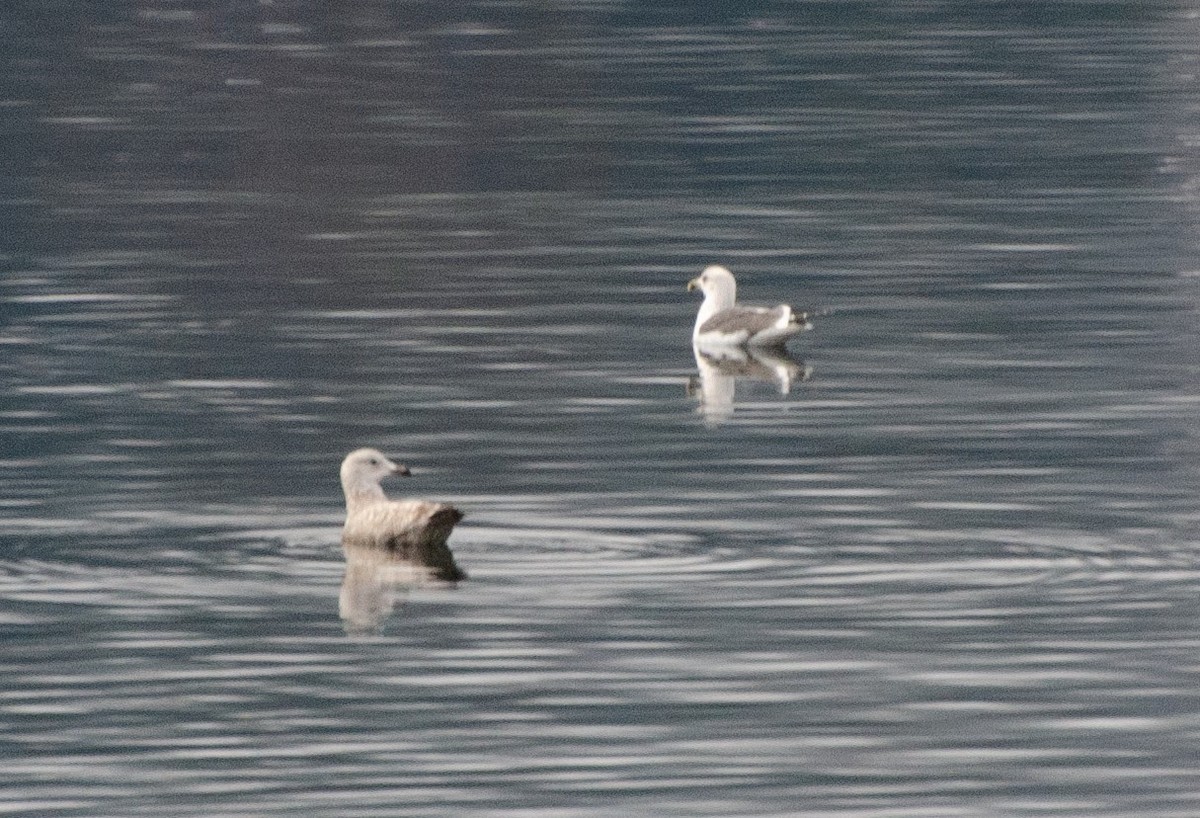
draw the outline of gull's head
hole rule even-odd
[[[704,269],[700,276],[689,281],[687,287],[689,292],[699,288],[706,297],[714,296],[728,301],[730,307],[735,299],[736,285],[734,277],[730,271],[724,267],[717,265],[712,265]]]
[[[394,463],[377,450],[370,448],[362,448],[350,453],[343,461],[340,470],[341,482],[347,494],[378,489],[381,481],[385,478],[394,475],[407,476],[411,473],[404,465]]]

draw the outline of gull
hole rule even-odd
[[[769,348],[782,348],[790,337],[811,327],[807,313],[794,313],[791,307],[783,304],[773,307],[759,307],[741,306],[736,303],[736,281],[731,272],[722,266],[713,265],[706,268],[700,276],[688,282],[688,291],[699,288],[705,297],[698,313],[692,336],[694,346],[747,346]]]
[[[344,548],[371,546],[387,551],[391,557],[410,562],[432,578],[448,581],[464,580],[467,576],[455,563],[453,555],[446,542],[453,528],[463,517],[462,513],[451,505],[421,500],[388,500],[380,484],[381,479],[394,475],[409,476],[410,472],[405,466],[394,463],[374,448],[363,448],[352,452],[341,462],[340,477],[345,497],[347,514],[342,537]]]

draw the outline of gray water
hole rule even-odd
[[[147,2],[97,10],[62,0],[3,11],[0,405],[0,814],[51,816],[1200,816],[1200,464],[1197,332],[1200,22],[1186,3],[766,3],[760,7],[601,3],[358,4],[333,13],[311,3]],[[456,587],[408,586],[386,570],[347,573],[337,463],[358,445],[379,446],[415,472],[390,492],[452,501],[467,513],[450,542],[470,579]],[[791,358],[712,365],[694,358],[688,338],[697,303],[683,285],[709,262],[733,268],[745,300],[813,308],[815,329],[791,343]],[[342,621],[342,580],[372,584],[374,617]]]

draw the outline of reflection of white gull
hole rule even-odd
[[[730,418],[734,411],[735,387],[738,378],[772,382],[778,387],[780,394],[787,394],[794,382],[809,379],[813,368],[789,356],[786,352],[776,349],[727,347],[721,348],[709,348],[693,345],[694,356],[699,374],[689,379],[688,392],[700,400],[699,410],[704,416],[707,424],[716,425]]]
[[[451,505],[418,500],[390,501],[380,486],[381,479],[396,474],[408,476],[408,469],[392,462],[375,449],[360,449],[348,454],[341,466],[341,481],[346,500],[347,516],[343,530],[343,544],[383,549],[393,558],[405,561],[420,569],[429,577],[449,581],[464,579],[466,575],[456,564],[446,541],[455,525],[464,515]]]
[[[693,332],[693,343],[709,346],[718,345],[731,346],[782,347],[791,336],[812,327],[807,320],[807,313],[794,313],[791,307],[783,304],[771,308],[742,306],[736,304],[736,282],[733,275],[724,267],[714,265],[706,268],[700,276],[688,282],[688,290],[699,288],[704,294],[705,298],[699,310]]]

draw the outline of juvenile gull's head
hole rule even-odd
[[[384,478],[394,475],[408,476],[410,472],[405,466],[394,463],[377,450],[370,448],[362,448],[350,453],[342,462],[340,473],[342,487],[348,502],[353,498],[374,499],[385,499],[380,483]]]

